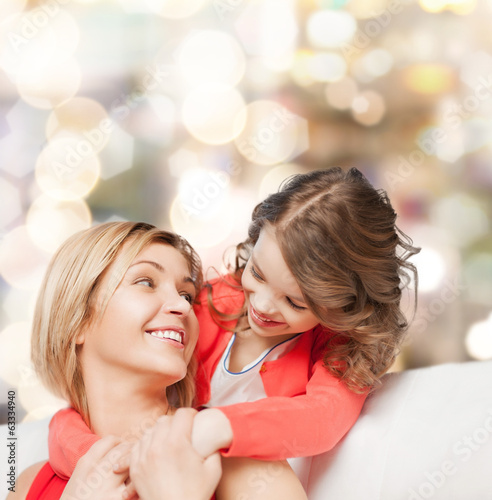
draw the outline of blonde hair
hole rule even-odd
[[[396,225],[397,216],[385,192],[374,188],[355,167],[344,173],[341,168],[329,168],[291,177],[283,184],[278,192],[269,196],[254,208],[248,239],[236,246],[236,259],[233,274],[237,285],[263,227],[268,223],[274,227],[278,243],[287,265],[297,281],[307,304],[319,320],[321,325],[335,333],[325,347],[324,362],[327,369],[342,380],[356,393],[378,385],[381,376],[389,369],[399,351],[408,322],[400,307],[402,289],[409,284],[411,274],[415,281],[415,302],[417,291],[417,270],[407,259],[420,251]],[[212,307],[214,317],[228,318]]]
[[[173,233],[161,230],[149,224],[138,222],[112,222],[98,225],[74,235],[65,241],[53,257],[45,275],[38,297],[33,318],[31,355],[35,369],[43,382],[57,395],[68,400],[89,424],[90,419],[82,373],[77,353],[76,338],[96,317],[100,317],[131,263],[143,248],[153,243],[167,244],[177,249],[187,260],[197,295],[202,285],[202,271],[199,257],[185,239]],[[191,406],[195,390],[194,380],[197,361],[193,358],[189,365],[186,377],[167,389],[170,403],[176,406]],[[113,269],[106,290],[101,290],[102,276],[121,254],[118,267]],[[125,250],[121,249],[126,242]]]

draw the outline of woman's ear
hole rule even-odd
[[[83,345],[85,341],[85,330],[81,330],[77,336],[76,335],[75,341],[76,345]]]

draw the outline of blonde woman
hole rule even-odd
[[[174,498],[210,499],[220,476],[220,462],[216,451],[203,458],[190,446],[194,410],[181,410],[174,415],[177,407],[190,406],[194,395],[194,351],[198,336],[198,323],[193,306],[202,284],[201,264],[197,255],[183,238],[144,223],[123,222],[102,224],[77,234],[66,241],[52,259],[40,291],[33,321],[32,354],[35,368],[46,385],[55,393],[65,398],[94,433],[102,438],[78,464],[70,481],[56,475],[49,463],[33,465],[18,478],[16,492],[9,495],[8,499],[103,498],[121,498],[130,477],[140,497],[146,500]],[[224,476],[217,491],[218,498],[235,498],[239,492],[255,498],[306,498],[296,477],[286,463],[271,464],[244,459],[232,459],[224,464]],[[131,450],[130,472],[115,474],[110,468]],[[265,470],[270,475],[259,490],[251,480],[256,474],[265,475]],[[171,474],[173,466],[180,474]],[[86,451],[80,442],[81,455]]]

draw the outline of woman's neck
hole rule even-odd
[[[102,375],[100,370],[93,370],[92,373],[98,373],[98,377],[92,377],[88,374],[84,374],[84,381],[87,397],[91,428],[97,436],[116,435],[128,441],[139,439],[147,429],[151,428],[159,416],[164,415],[169,411],[169,405],[166,394],[166,383],[160,378],[149,380],[134,374],[130,377],[115,373]]]

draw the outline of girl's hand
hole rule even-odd
[[[89,498],[92,500],[106,499],[113,500],[121,500],[123,492],[125,489],[125,482],[128,478],[128,473],[115,474],[113,471],[114,464],[122,460],[122,458],[131,451],[131,445],[127,443],[122,443],[120,439],[113,436],[107,436],[96,442],[86,454],[79,460],[75,469],[63,493],[61,500],[83,500]]]
[[[182,408],[177,410],[174,416],[160,417],[155,425],[135,446],[132,451],[130,465],[130,476],[133,484],[141,500],[209,500],[213,494],[221,476],[220,456],[216,453],[204,459],[196,451],[192,446],[191,439],[193,420],[197,412],[190,408]]]
[[[205,458],[220,449],[227,448],[231,445],[233,437],[232,429],[228,418],[219,409],[211,408],[200,411],[195,417],[193,422],[192,439],[193,446],[201,456]]]

